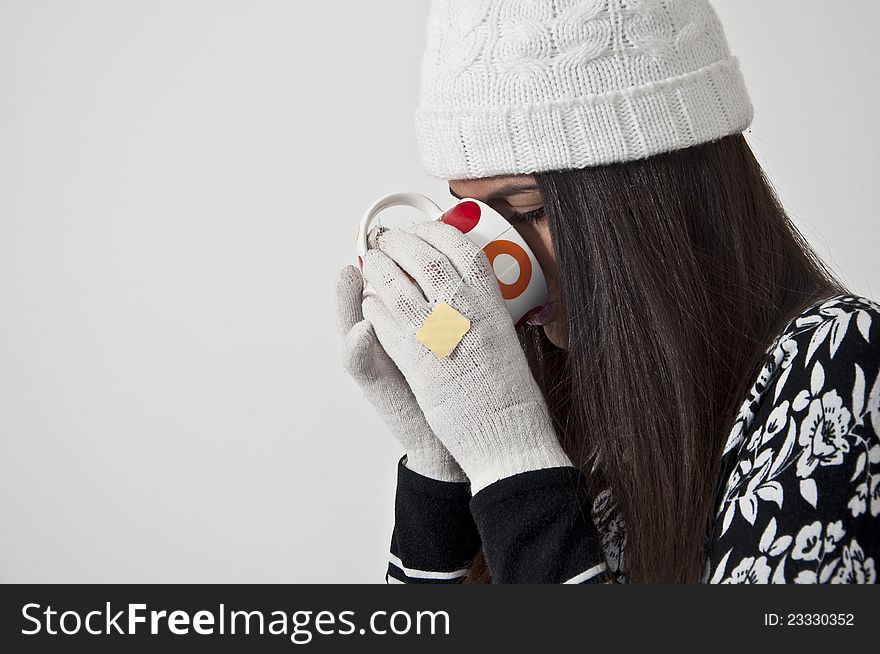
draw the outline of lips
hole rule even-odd
[[[544,325],[552,322],[555,317],[555,303],[549,302],[536,310],[530,314],[526,321],[529,325]]]

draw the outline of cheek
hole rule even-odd
[[[534,224],[518,226],[517,229],[520,233],[535,255],[546,277],[554,280],[557,276],[556,257],[548,222],[546,219]]]

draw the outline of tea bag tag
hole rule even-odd
[[[437,304],[415,334],[416,338],[439,358],[445,358],[452,352],[470,328],[471,324],[470,320],[447,303],[443,302]]]

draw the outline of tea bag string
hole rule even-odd
[[[461,278],[458,283],[449,296],[447,303],[451,303],[452,300],[465,281],[465,271],[459,271]],[[489,240],[487,244],[497,240],[514,228],[511,224],[509,226]],[[484,253],[481,247],[468,262],[468,267],[470,267],[479,256]],[[492,264],[490,261],[490,267]]]

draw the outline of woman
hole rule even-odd
[[[829,273],[791,224],[743,137],[753,112],[739,68],[711,6],[703,0],[524,2],[497,1],[432,3],[416,127],[426,169],[448,181],[452,195],[481,199],[502,212],[530,244],[548,280],[551,301],[519,331],[512,326],[487,257],[454,227],[437,222],[420,225],[412,235],[396,229],[373,231],[362,269],[347,265],[339,275],[338,304],[344,363],[402,445],[388,583],[533,582],[875,583],[880,543],[880,305],[851,294]],[[449,357],[438,358],[413,335],[442,301],[467,318],[471,325]],[[365,278],[377,291],[377,297],[360,297]]]

